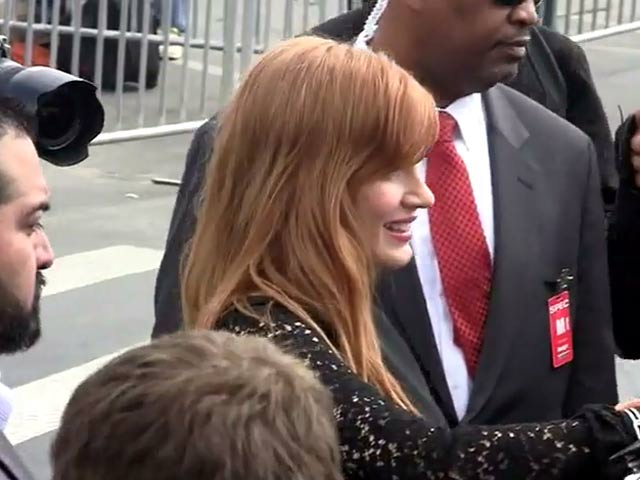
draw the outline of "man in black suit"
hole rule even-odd
[[[53,264],[53,253],[47,237],[42,227],[42,217],[49,207],[49,191],[41,167],[26,116],[6,99],[0,99],[0,253],[0,335],[0,354],[9,354],[30,348],[40,337],[40,295],[44,282],[42,271]],[[33,478],[7,439],[0,433],[0,479],[27,480]]]
[[[607,273],[604,245],[604,222],[596,155],[587,137],[537,104],[503,86],[490,87],[497,82],[510,80],[516,72],[523,46],[513,41],[512,33],[526,34],[536,20],[532,1],[506,6],[490,0],[460,2],[460,8],[451,10],[452,2],[435,1],[392,0],[375,41],[421,79],[435,93],[443,107],[475,92],[481,92],[480,105],[487,108],[486,128],[481,131],[490,152],[489,198],[495,205],[488,213],[495,216],[495,254],[492,301],[489,310],[484,348],[467,406],[456,412],[429,320],[415,263],[401,272],[386,277],[380,290],[381,304],[414,358],[401,358],[422,374],[421,389],[426,383],[451,425],[463,420],[490,423],[549,419],[569,415],[584,402],[616,402],[616,392],[606,278]],[[178,258],[193,228],[193,214],[205,164],[210,156],[215,125],[213,120],[200,129],[191,146],[168,237],[167,249],[156,284],[156,321],[154,336],[177,329],[180,324],[177,273]],[[574,361],[555,369],[552,364],[547,303],[565,267],[575,279],[570,288],[574,318]],[[493,43],[495,31],[507,33],[512,43],[496,58],[486,52],[478,56],[477,45]],[[346,41],[359,32],[345,16],[339,19],[344,30],[325,30],[320,32]],[[505,54],[511,59],[507,62],[491,63]],[[466,8],[465,23],[458,23]],[[475,64],[477,57],[488,64]]]
[[[467,169],[474,205],[464,213],[451,203],[457,198],[438,196],[438,183],[431,184],[437,202],[414,234],[415,261],[406,268],[386,276],[379,297],[386,313],[406,336],[449,422],[504,423],[547,420],[569,416],[586,403],[614,403],[617,399],[608,287],[604,224],[596,154],[588,136],[533,101],[500,84],[515,77],[527,37],[537,21],[534,1],[475,0],[462,2],[391,0],[370,46],[388,52],[432,91],[440,108],[454,118],[458,126],[454,147]],[[453,274],[448,257],[464,258],[471,247],[475,256],[487,257],[487,287],[475,277],[477,267]],[[465,223],[438,241],[432,219],[439,205],[456,207],[446,212],[450,219],[465,215]],[[466,342],[481,343],[475,364]],[[558,326],[558,310],[571,316],[571,324]],[[458,297],[477,297],[475,306],[464,305]],[[474,217],[479,227],[471,234],[465,230]],[[463,242],[469,235],[483,236],[482,242]],[[428,178],[431,159],[426,161]]]

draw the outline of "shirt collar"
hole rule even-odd
[[[454,117],[458,125],[462,141],[468,146],[473,143],[473,139],[477,135],[479,131],[486,131],[484,111],[481,93],[475,93],[456,100],[444,109],[438,109],[445,111]]]
[[[473,93],[457,100],[450,104],[447,108],[437,110],[443,110],[453,116],[458,125],[462,141],[469,147],[473,143],[474,133],[481,131],[486,135],[486,125],[484,108],[482,100],[482,95],[479,93]],[[355,41],[354,47],[372,52],[369,47],[365,42],[359,42]]]

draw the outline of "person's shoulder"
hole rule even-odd
[[[559,116],[538,103],[512,88],[502,84],[498,84],[488,91],[486,95],[494,105],[503,106],[508,105],[515,113],[520,121],[530,134],[538,141],[562,140],[561,147],[579,146],[583,149],[590,141],[589,137],[583,132],[567,120]],[[499,111],[494,115],[500,115]]]
[[[190,184],[196,179],[200,181],[204,170],[204,166],[208,164],[215,141],[216,134],[219,122],[218,119],[219,114],[217,113],[198,127],[194,134],[188,150],[184,174],[183,175],[183,183]]]
[[[556,60],[559,66],[563,71],[574,66],[587,62],[586,56],[582,47],[568,36],[559,32],[543,26],[538,26],[534,28],[544,42],[548,47]]]
[[[591,140],[587,135],[569,122],[518,92],[506,86],[501,86],[493,94],[498,100],[493,102],[501,107],[489,115],[488,121],[493,122],[493,126],[504,133],[511,131],[519,132],[519,137],[522,141],[521,148],[533,156],[532,160],[541,175],[554,179],[555,184],[562,184],[567,188],[569,180],[577,188],[586,182],[596,159]]]
[[[304,322],[300,317],[284,306],[272,300],[262,297],[251,299],[250,303],[242,308],[231,308],[224,314],[216,324],[216,328],[232,331],[234,333],[259,334],[269,336],[277,335],[283,331],[290,332],[306,327]]]
[[[206,121],[199,127],[197,131],[199,132],[203,131],[205,132],[209,132],[214,131],[217,127],[218,123],[219,113],[216,113]]]
[[[211,118],[201,124],[197,129],[194,134],[194,140],[209,138],[213,138],[218,127],[219,113],[215,113]]]
[[[538,25],[533,28],[533,31],[537,32],[545,41],[560,44],[566,44],[575,43],[566,35],[562,33],[555,30],[549,28],[543,25]]]
[[[553,49],[557,48],[560,49],[567,49],[572,50],[576,47],[580,48],[580,46],[568,36],[562,33],[542,25],[534,27],[534,31],[538,33],[549,47]]]

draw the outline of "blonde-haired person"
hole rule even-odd
[[[300,360],[287,355],[265,338],[245,337],[219,332],[181,332],[130,350],[112,360],[80,384],[69,401],[52,447],[53,480],[274,480],[341,480],[340,456],[331,395]]]
[[[382,55],[317,38],[299,38],[282,43],[265,55],[248,74],[222,115],[213,157],[208,169],[195,232],[184,264],[182,298],[187,327],[266,336],[309,363],[333,393],[345,478],[401,478],[405,480],[427,478],[558,479],[601,475],[609,456],[635,440],[632,423],[625,413],[606,406],[589,408],[570,421],[494,427],[461,426],[453,430],[438,426],[418,415],[412,400],[383,362],[372,317],[372,290],[376,270],[403,267],[411,258],[411,224],[417,209],[429,207],[434,199],[414,167],[437,137],[438,122],[433,98],[411,76]]]

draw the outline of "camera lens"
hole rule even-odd
[[[36,146],[40,157],[58,166],[68,166],[77,164],[87,158],[89,144],[102,130],[104,123],[104,110],[96,94],[96,87],[89,82],[60,71],[45,67],[33,67],[27,68],[0,56],[0,95],[17,99],[37,123]]]
[[[81,127],[80,120],[81,116],[78,111],[78,106],[75,99],[67,92],[59,90],[56,94],[50,93],[42,95],[39,100],[38,113],[38,124],[39,142],[45,149],[58,150],[66,147],[78,136]]]

